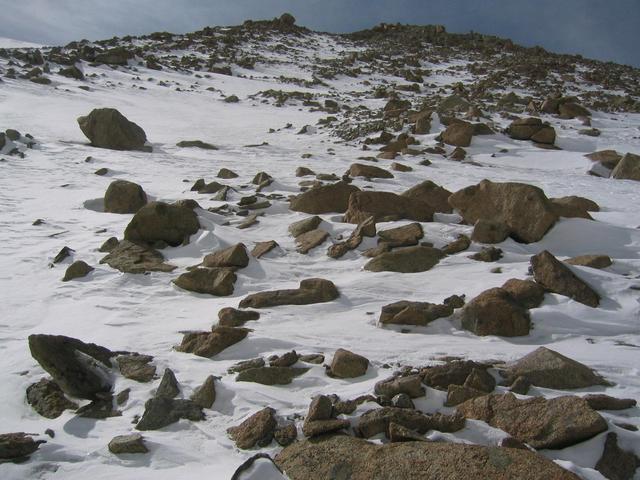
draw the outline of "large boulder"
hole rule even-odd
[[[147,196],[141,186],[135,183],[124,180],[115,180],[109,186],[106,191],[104,198],[104,211],[110,213],[126,214],[131,213],[135,213],[147,203]]]
[[[513,182],[503,183],[494,183],[488,180],[483,180],[479,184],[467,187],[452,194],[449,198],[450,205],[459,211],[467,223],[474,224],[480,219],[484,219],[505,224],[510,229],[510,234],[515,240],[527,243],[539,241],[558,219],[552,204],[541,189],[531,185]]]
[[[474,131],[474,126],[470,123],[462,121],[451,123],[442,134],[442,141],[448,145],[460,147],[468,147],[471,143],[472,138]]]
[[[548,291],[566,296],[585,305],[595,308],[599,305],[600,297],[589,285],[575,275],[568,266],[554,257],[551,253],[546,250],[530,258],[531,264],[533,271],[535,281],[541,285]]]
[[[77,120],[81,130],[90,141],[92,146],[116,150],[151,150],[144,145],[147,139],[144,131],[141,127],[125,118],[118,110],[110,108],[93,109],[89,115],[80,117]]]
[[[329,435],[294,443],[287,447],[276,456],[275,461],[291,480],[305,480],[309,479],[328,480],[341,478],[353,480],[381,480],[385,479],[426,480],[512,479],[527,480],[549,479],[558,480],[579,480],[578,476],[564,469],[543,456],[527,450],[443,442],[403,442],[380,445],[346,435]]]
[[[436,430],[441,432],[450,433],[458,431],[464,428],[465,424],[465,419],[460,415],[426,414],[418,410],[394,407],[384,407],[365,412],[358,419],[357,425],[354,429],[358,435],[365,438],[369,438],[380,433],[387,433],[391,423],[395,423],[420,434],[424,434],[430,430]]]
[[[507,291],[501,288],[493,288],[483,292],[465,305],[461,312],[461,322],[463,328],[470,331],[479,336],[496,335],[510,337],[528,335],[531,323],[527,310]]]
[[[375,257],[364,265],[364,269],[373,272],[380,272],[385,271],[405,273],[414,273],[427,271],[434,267],[446,255],[440,250],[435,248],[422,246],[414,246],[383,253]]]
[[[44,370],[48,372],[64,392],[74,397],[94,400],[101,394],[110,392],[113,385],[109,369],[111,365],[110,359],[114,354],[106,348],[93,344],[88,344],[74,338],[57,335],[34,334],[29,336],[28,341],[31,354]]]
[[[340,378],[353,378],[361,376],[365,374],[368,368],[369,360],[365,357],[344,349],[338,349],[335,353],[328,373],[332,376]]]
[[[607,430],[607,422],[580,397],[572,396],[558,397],[548,400],[543,397],[537,397],[521,400],[511,393],[486,395],[469,400],[456,409],[466,417],[484,421],[493,427],[504,430],[516,439],[538,449],[560,449],[579,443]]]
[[[375,384],[374,390],[377,395],[383,395],[389,398],[392,398],[399,394],[403,394],[407,395],[411,398],[417,398],[425,395],[425,390],[422,384],[421,377],[417,374],[411,374],[413,375],[401,376],[394,376],[380,381]]]
[[[23,432],[17,432],[13,433],[8,433],[0,434],[0,462],[9,461],[21,462],[29,458],[29,455],[33,453],[39,448],[40,444],[47,443],[43,440],[34,440],[31,435]]]
[[[27,401],[34,409],[37,413],[46,418],[53,419],[58,417],[67,409],[77,409],[78,405],[72,402],[65,397],[63,392],[55,382],[49,379],[44,378],[39,381],[31,385],[27,389]]]
[[[531,140],[537,143],[551,145],[555,142],[556,134],[554,128],[547,123],[543,123],[541,119],[533,117],[516,119],[507,127],[506,132],[512,139],[521,140]]]
[[[419,240],[425,236],[421,224],[416,222],[402,226],[378,232],[379,239],[379,243],[385,243],[391,248],[406,246],[413,246],[418,244]]]
[[[347,172],[348,175],[352,177],[379,178],[394,178],[393,174],[388,171],[376,166],[356,163],[352,164]]]
[[[273,438],[277,423],[274,408],[267,407],[252,415],[239,425],[228,429],[227,432],[238,448],[243,449],[250,449],[257,445],[261,447],[264,447],[270,444]]]
[[[558,389],[570,389],[585,388],[600,385],[610,385],[607,381],[587,366],[545,347],[539,347],[501,372],[506,379],[507,383],[511,383],[520,376],[526,378],[530,384],[545,388]]]
[[[217,296],[227,296],[233,294],[235,282],[237,278],[236,274],[229,268],[197,268],[182,274],[173,281],[176,286],[189,291]]]
[[[530,280],[524,280],[512,278],[506,281],[501,288],[505,290],[512,295],[513,298],[526,309],[536,308],[544,301],[545,289],[539,284]]]
[[[158,242],[163,242],[171,246],[178,246],[188,241],[190,236],[196,233],[200,227],[197,215],[193,210],[185,206],[172,205],[162,202],[152,202],[139,209],[126,228],[124,234],[124,238],[134,243],[152,245]]]
[[[333,301],[339,297],[339,293],[332,281],[316,278],[306,279],[301,281],[298,289],[290,289],[261,292],[249,295],[242,300],[239,304],[240,308],[266,308],[283,305],[303,305]]]
[[[208,267],[218,267],[241,268],[248,266],[249,262],[249,258],[246,247],[242,242],[237,244],[204,256],[203,266]]]
[[[320,214],[336,212],[343,213],[347,210],[351,194],[360,190],[357,187],[343,182],[338,182],[333,184],[320,186],[307,191],[292,199],[290,203],[290,209],[296,211],[312,214]]]
[[[461,360],[454,360],[441,365],[436,365],[423,368],[420,372],[423,382],[427,385],[433,388],[446,391],[450,385],[463,385],[468,377],[472,374],[474,370],[482,369],[486,369],[486,366],[470,360],[465,361]]]
[[[180,346],[176,347],[176,350],[187,353],[192,353],[198,356],[209,358],[221,352],[225,349],[243,340],[248,334],[249,330],[244,328],[236,328],[230,327],[218,326],[213,328],[211,332],[191,332],[185,333]]]
[[[374,217],[375,222],[405,219],[417,221],[432,221],[435,208],[423,201],[413,197],[403,196],[388,192],[356,192],[350,196],[347,210],[344,217],[345,222],[358,224],[370,217]]]
[[[640,458],[632,451],[626,451],[620,448],[617,439],[617,434],[613,432],[609,432],[606,437],[603,452],[601,457],[595,465],[595,469],[605,477],[610,480],[632,480],[635,476],[636,471],[640,466]]]
[[[435,212],[451,213],[452,209],[448,202],[448,199],[452,192],[449,191],[443,187],[438,185],[430,180],[426,180],[402,193],[402,196],[419,200],[431,206]]]
[[[640,181],[640,155],[630,153],[626,153],[613,170],[611,176],[616,179],[624,179]]]
[[[250,368],[242,370],[236,378],[236,381],[241,382],[251,382],[266,385],[287,385],[291,383],[293,379],[306,373],[309,369],[304,367],[260,366],[261,367]]]

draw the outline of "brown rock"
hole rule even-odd
[[[539,284],[530,280],[522,280],[513,278],[506,281],[501,288],[505,290],[512,295],[513,298],[526,309],[536,308],[543,302],[545,292],[543,287]]]
[[[62,281],[65,282],[78,278],[82,278],[88,275],[94,268],[90,266],[85,262],[81,260],[77,260],[70,265],[66,270]]]
[[[509,227],[505,224],[501,222],[483,218],[481,218],[476,221],[471,239],[476,242],[488,244],[494,244],[503,242],[509,236],[510,232]]]
[[[107,255],[100,260],[100,264],[106,264],[122,272],[135,274],[144,273],[149,271],[170,272],[176,269],[177,267],[164,262],[164,256],[158,251],[154,249],[125,240],[116,243]]]
[[[484,421],[492,426],[503,430],[518,440],[528,444],[537,449],[558,449],[573,445],[588,439],[607,429],[607,423],[600,415],[589,407],[586,401],[579,397],[569,396],[558,397],[548,400],[542,397],[519,400],[511,393],[504,394],[491,394],[470,400],[457,407],[458,411],[466,417]]]
[[[198,293],[214,295],[215,296],[227,296],[232,294],[234,290],[234,285],[237,278],[235,274],[231,269],[223,268],[197,268],[182,274],[172,282],[177,286],[182,289]]]
[[[296,367],[257,367],[253,368],[243,369],[236,378],[236,382],[251,382],[266,385],[287,385],[291,383],[293,379],[306,373],[310,368]]]
[[[602,455],[596,464],[594,468],[609,480],[632,480],[638,467],[640,467],[640,459],[632,452],[622,450],[618,445],[617,438],[617,434],[610,431],[607,435]]]
[[[260,258],[275,248],[279,246],[277,242],[273,240],[269,241],[261,242],[256,243],[252,251],[251,250],[251,255],[255,258]]]
[[[612,265],[612,261],[610,257],[606,255],[580,255],[582,256],[573,257],[566,260],[564,262],[571,265],[583,266],[592,268],[601,269],[606,268]]]
[[[372,215],[376,221],[381,221],[405,219],[417,221],[432,221],[434,211],[432,207],[423,201],[412,198],[402,196],[389,192],[356,192],[349,197],[348,208],[343,221],[350,223],[360,223]]]
[[[303,234],[313,230],[317,229],[320,224],[323,220],[318,216],[312,216],[299,221],[293,223],[289,225],[288,230],[291,236],[296,237]]]
[[[103,148],[118,150],[145,150],[146,135],[144,131],[141,127],[125,118],[118,110],[110,108],[93,109],[89,115],[80,117],[77,120],[80,128],[85,135],[90,141],[92,146]]]
[[[396,376],[380,381],[375,384],[374,390],[377,395],[383,395],[387,397],[392,398],[399,394],[406,394],[412,398],[417,398],[425,395],[425,390],[422,384],[420,375],[415,374],[414,375],[402,376],[398,377]]]
[[[33,440],[32,436],[23,432],[16,432],[14,433],[10,433],[0,434],[0,461],[23,461],[29,458],[29,455],[33,453],[39,448],[40,444],[46,443],[46,441],[40,440],[37,441]]]
[[[328,372],[332,376],[340,378],[353,378],[361,376],[366,373],[369,363],[367,358],[344,349],[338,349],[334,355],[330,369]]]
[[[431,269],[444,257],[444,253],[440,250],[432,247],[415,246],[396,250],[391,252],[383,253],[377,256],[364,265],[364,269],[373,272],[392,271],[390,272],[410,273],[423,272]]]
[[[480,336],[495,335],[510,337],[528,335],[531,324],[528,312],[510,293],[501,288],[493,288],[483,292],[464,306],[461,312],[462,327]]]
[[[441,305],[424,302],[418,302],[400,301],[382,307],[379,323],[382,325],[392,324],[397,325],[408,325],[425,326],[437,319],[447,317],[453,314],[453,308],[448,305]]]
[[[150,381],[154,378],[156,371],[156,367],[150,363],[153,359],[153,357],[148,355],[130,354],[119,355],[116,360],[121,373],[124,377],[139,382],[145,383]]]
[[[474,130],[473,125],[467,122],[459,121],[449,125],[443,133],[441,137],[443,142],[449,145],[460,147],[466,147],[470,146]]]
[[[193,402],[203,408],[211,409],[216,399],[215,376],[209,375],[201,385],[195,389],[190,398]]]
[[[564,264],[555,258],[552,254],[546,250],[530,258],[535,281],[542,285],[545,289],[551,292],[566,296],[586,305],[594,308],[599,305],[600,297],[592,288],[579,278]]]
[[[165,242],[173,247],[188,242],[190,236],[198,231],[200,226],[197,216],[194,211],[186,207],[171,205],[161,202],[150,202],[139,210],[125,229],[124,238],[134,243],[151,245],[157,242]]]
[[[444,406],[451,407],[458,405],[470,399],[476,398],[482,396],[486,394],[486,392],[470,387],[466,386],[454,385],[449,385],[447,393],[447,397],[444,403]]]
[[[638,402],[634,399],[624,399],[613,397],[603,394],[589,394],[583,397],[592,409],[597,410],[623,410],[635,407]]]
[[[245,338],[250,330],[247,329],[218,326],[213,328],[211,332],[190,332],[185,334],[180,346],[176,347],[177,351],[188,353],[192,353],[199,356],[209,358],[219,353],[225,349],[239,342]]]
[[[353,163],[347,173],[349,176],[354,177],[377,178],[394,178],[393,174],[379,167],[363,164]]]
[[[325,185],[311,189],[299,195],[292,200],[290,204],[290,209],[296,211],[312,214],[319,214],[336,212],[341,213],[346,212],[349,204],[349,198],[352,193],[359,192],[358,188],[343,182],[339,182],[329,185]]]
[[[640,155],[630,153],[626,153],[613,170],[610,177],[617,179],[624,179],[640,181]]]
[[[277,290],[273,291],[261,292],[247,296],[240,303],[240,308],[265,308],[283,305],[303,305],[327,302],[334,300],[339,297],[339,292],[333,283],[327,280],[316,278],[302,280],[298,289]]]
[[[104,198],[104,211],[110,213],[126,214],[135,213],[147,203],[147,196],[141,186],[135,183],[124,180],[115,180],[109,186],[106,191]]]
[[[468,249],[471,245],[471,241],[469,237],[463,234],[459,234],[457,238],[442,248],[443,253],[448,255],[452,255]]]
[[[203,267],[216,268],[223,268],[227,267],[232,268],[243,268],[249,265],[249,258],[246,247],[242,242],[229,247],[204,256]]]
[[[311,250],[316,247],[322,244],[329,236],[328,232],[321,229],[315,229],[297,236],[296,239],[297,249],[296,249],[299,253],[306,254]]]
[[[429,180],[426,180],[402,193],[402,196],[419,200],[431,206],[435,212],[451,213],[452,209],[448,202],[448,199],[451,194],[451,192]]]
[[[221,309],[218,313],[219,324],[220,326],[235,327],[241,326],[248,321],[258,320],[260,317],[260,313],[256,311],[240,310],[230,307],[226,307]]]
[[[615,150],[603,150],[584,155],[586,157],[595,162],[599,162],[603,164],[607,169],[613,170],[617,165],[622,158],[622,155],[618,154]]]
[[[108,447],[109,451],[114,454],[126,454],[147,453],[148,450],[144,443],[142,435],[138,433],[116,436],[109,442]]]
[[[378,434],[383,433],[387,434],[389,425],[392,422],[417,432],[423,434],[431,430],[435,430],[447,433],[455,432],[464,428],[465,422],[464,418],[458,414],[449,416],[440,414],[436,414],[428,415],[416,410],[393,407],[385,407],[368,411],[358,418],[357,426],[354,429],[359,437],[369,438]]]
[[[277,426],[274,409],[268,407],[255,413],[239,425],[228,429],[227,432],[238,448],[243,449],[250,449],[257,445],[263,447],[269,445],[273,439],[274,432]]]
[[[392,248],[404,246],[410,246],[417,245],[419,240],[424,237],[423,229],[420,223],[413,223],[404,226],[378,232],[379,238],[379,242],[383,242],[388,244]]]
[[[463,385],[466,380],[475,368],[487,368],[475,362],[471,361],[451,361],[443,365],[439,365],[427,367],[421,370],[420,374],[425,384],[433,388],[447,391],[450,384],[459,385]]]
[[[52,380],[43,378],[36,383],[30,385],[26,391],[27,401],[37,413],[46,418],[53,419],[59,417],[65,410],[70,409],[75,410],[79,406],[66,398],[61,388]]]

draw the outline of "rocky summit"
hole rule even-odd
[[[8,44],[0,37],[0,381],[0,479],[115,478],[202,478],[242,480],[551,479],[638,479],[640,310],[640,69],[549,51],[483,33],[450,33],[446,26],[386,23],[343,35],[313,31],[282,11],[272,18],[181,33],[163,31],[98,40],[94,34],[63,45]],[[556,34],[601,38],[583,19],[583,6]],[[375,11],[390,18],[413,10],[405,4]],[[183,1],[181,17],[212,21]],[[518,5],[518,27],[526,30],[529,14]],[[155,3],[148,24],[165,15]],[[20,21],[4,7],[6,27]],[[357,15],[366,19],[374,8],[367,4]],[[104,14],[105,29],[117,22]]]

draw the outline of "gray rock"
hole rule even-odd
[[[147,196],[142,187],[135,183],[124,180],[114,180],[109,186],[106,191],[104,198],[104,211],[109,213],[126,214],[135,213],[147,203]]]
[[[68,267],[62,280],[64,282],[66,282],[78,278],[82,278],[88,275],[94,268],[90,266],[85,262],[80,260],[74,262]]]
[[[162,397],[156,397],[148,400],[145,404],[145,410],[143,416],[137,424],[135,428],[142,431],[149,430],[157,430],[183,419],[194,421],[199,421],[205,418],[202,407],[191,400],[173,399]]]
[[[171,399],[176,397],[180,393],[180,389],[179,384],[175,376],[174,372],[170,369],[166,368],[160,383],[155,393],[156,398],[162,397]]]
[[[243,382],[250,382],[259,383],[265,385],[287,385],[291,383],[293,379],[306,373],[310,368],[296,367],[259,367],[257,368],[251,368],[241,371],[236,378],[236,381]]]
[[[77,118],[81,130],[90,141],[92,146],[103,148],[118,150],[145,150],[146,135],[144,131],[141,127],[125,118],[118,110],[110,108],[103,108],[99,109],[94,109],[89,115]]]
[[[114,454],[126,454],[147,453],[148,449],[145,445],[143,435],[136,433],[133,434],[116,436],[109,442],[108,447],[109,451]]]
[[[190,235],[194,234],[199,230],[200,226],[197,216],[193,210],[183,206],[170,205],[162,202],[150,202],[139,210],[125,229],[124,238],[134,243],[152,245],[158,242],[164,242],[172,246],[178,246],[189,240]]]
[[[209,375],[205,380],[202,385],[196,388],[190,398],[192,401],[203,408],[211,409],[216,399],[215,376]]]

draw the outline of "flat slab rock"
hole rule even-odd
[[[236,381],[243,382],[250,382],[259,383],[265,385],[286,385],[291,383],[293,379],[306,373],[310,368],[296,367],[264,367],[251,368],[241,371],[236,378]]]
[[[434,267],[446,255],[440,250],[432,247],[414,246],[380,254],[365,264],[364,269],[373,272],[381,272],[386,271],[404,273],[414,273],[427,271]]]
[[[537,397],[521,400],[511,393],[504,394],[491,394],[469,400],[458,406],[457,410],[467,418],[481,420],[496,428],[502,429],[518,440],[538,449],[559,449],[580,443],[608,429],[607,422],[580,397],[572,396],[557,397],[549,400],[542,397]]]
[[[168,272],[175,270],[176,266],[165,263],[163,255],[157,250],[134,243],[127,240],[122,240],[104,257],[100,260],[100,264],[105,264],[124,273],[129,273],[138,274],[151,271]]]
[[[249,295],[242,300],[239,304],[240,308],[267,308],[275,306],[288,305],[303,305],[327,302],[337,299],[339,297],[339,293],[333,282],[324,279],[314,278],[302,280],[298,289],[290,289],[261,292]]]
[[[455,443],[423,442],[405,442],[380,445],[346,435],[328,435],[295,443],[287,447],[276,456],[275,462],[291,480],[332,480],[340,478],[355,480],[383,480],[392,479],[415,480],[456,480],[487,479],[506,480],[510,479],[529,480],[549,479],[558,480],[579,480],[578,476],[563,469],[543,456],[527,450],[496,447],[488,447]]]
[[[187,353],[192,353],[199,356],[209,358],[219,353],[225,349],[244,339],[248,334],[249,330],[244,328],[235,328],[231,327],[217,326],[210,332],[190,332],[185,334],[180,346],[176,347],[176,350]]]

